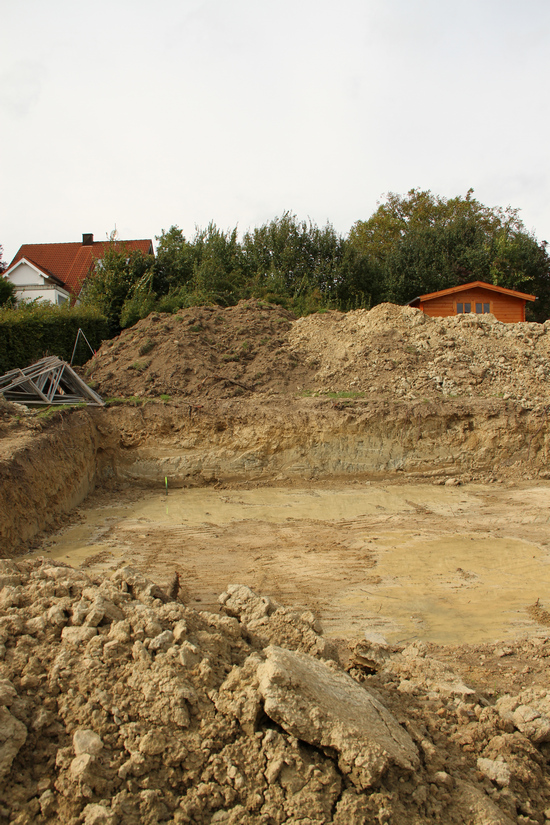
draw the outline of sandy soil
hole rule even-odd
[[[218,595],[231,583],[242,583],[286,605],[307,607],[319,613],[326,635],[362,638],[365,630],[382,633],[392,643],[409,643],[417,638],[437,644],[484,643],[539,634],[541,626],[529,609],[538,599],[543,606],[550,586],[549,522],[550,484],[543,482],[537,486],[400,484],[372,484],[182,490],[147,492],[128,491],[117,498],[97,492],[79,512],[76,523],[53,536],[35,551],[101,573],[124,562],[136,567],[166,587],[176,571],[180,574],[185,599],[193,606],[216,612]]]

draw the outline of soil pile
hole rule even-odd
[[[224,308],[206,306],[183,310],[174,315],[153,313],[111,341],[105,342],[94,358],[86,366],[86,376],[104,397],[130,396],[153,397],[161,396],[219,398],[246,395],[254,391],[295,392],[308,382],[310,370],[286,344],[289,330],[295,318],[291,313],[277,306],[268,305],[255,301],[242,301],[236,307]]]
[[[550,322],[509,324],[499,322],[491,315],[459,315],[446,318],[431,318],[417,309],[382,303],[371,310],[310,316],[296,320],[289,333],[289,345],[293,352],[300,353],[316,370],[315,381],[325,392],[347,390],[406,399],[466,396],[513,398],[529,404],[547,400],[550,393],[549,376]]]
[[[545,688],[535,685],[495,701],[492,691],[469,687],[447,665],[429,656],[425,646],[390,647],[380,638],[369,638],[350,651],[326,642],[311,613],[290,611],[238,584],[219,597],[225,616],[192,610],[177,600],[178,582],[174,581],[170,596],[127,566],[116,570],[109,579],[91,579],[81,571],[40,561],[0,561],[1,602],[0,643],[0,822],[104,825],[151,823],[310,823],[398,823],[419,825],[428,821],[498,825],[515,822],[543,823],[550,810],[550,784],[543,771],[550,753],[550,697]],[[547,654],[548,641],[537,640],[539,657]]]
[[[247,300],[232,308],[204,307],[183,310],[173,316],[153,314],[105,345],[87,365],[86,374],[103,396],[186,397],[221,398],[254,393],[371,395],[409,400],[460,396],[499,397],[533,403],[546,402],[550,394],[550,323],[501,324],[491,315],[462,315],[436,320],[413,308],[387,304],[347,313],[328,312],[297,319],[281,308]]]

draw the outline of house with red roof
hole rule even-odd
[[[102,259],[113,242],[117,248],[123,249],[130,254],[136,250],[146,254],[154,254],[152,240],[146,239],[122,241],[94,241],[93,234],[83,234],[81,242],[38,244],[23,244],[3,275],[15,285],[17,300],[45,300],[58,305],[70,301],[74,304],[78,299],[84,282],[93,269],[97,261]]]
[[[415,307],[432,317],[446,317],[471,313],[478,314],[492,313],[496,319],[505,323],[515,323],[525,321],[525,307],[527,301],[536,301],[536,296],[511,289],[480,281],[475,281],[468,283],[422,295],[409,302],[409,306]]]

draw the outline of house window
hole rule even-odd
[[[456,308],[456,314],[470,313],[472,310],[471,305],[472,307],[471,303],[458,303],[457,301]]]
[[[483,312],[486,313],[490,313],[490,304],[488,303],[484,303],[483,306]]]
[[[475,306],[475,310],[476,314],[482,314],[483,312],[483,308],[482,303],[478,303],[476,302]]]

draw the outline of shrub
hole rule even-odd
[[[0,308],[0,374],[16,368],[23,368],[48,355],[55,355],[66,361],[70,361],[79,329],[81,328],[93,349],[97,350],[109,333],[107,319],[96,309],[89,307],[56,306],[45,302],[22,303],[18,308]],[[73,364],[81,365],[91,358],[93,354],[81,336],[76,349]]]

